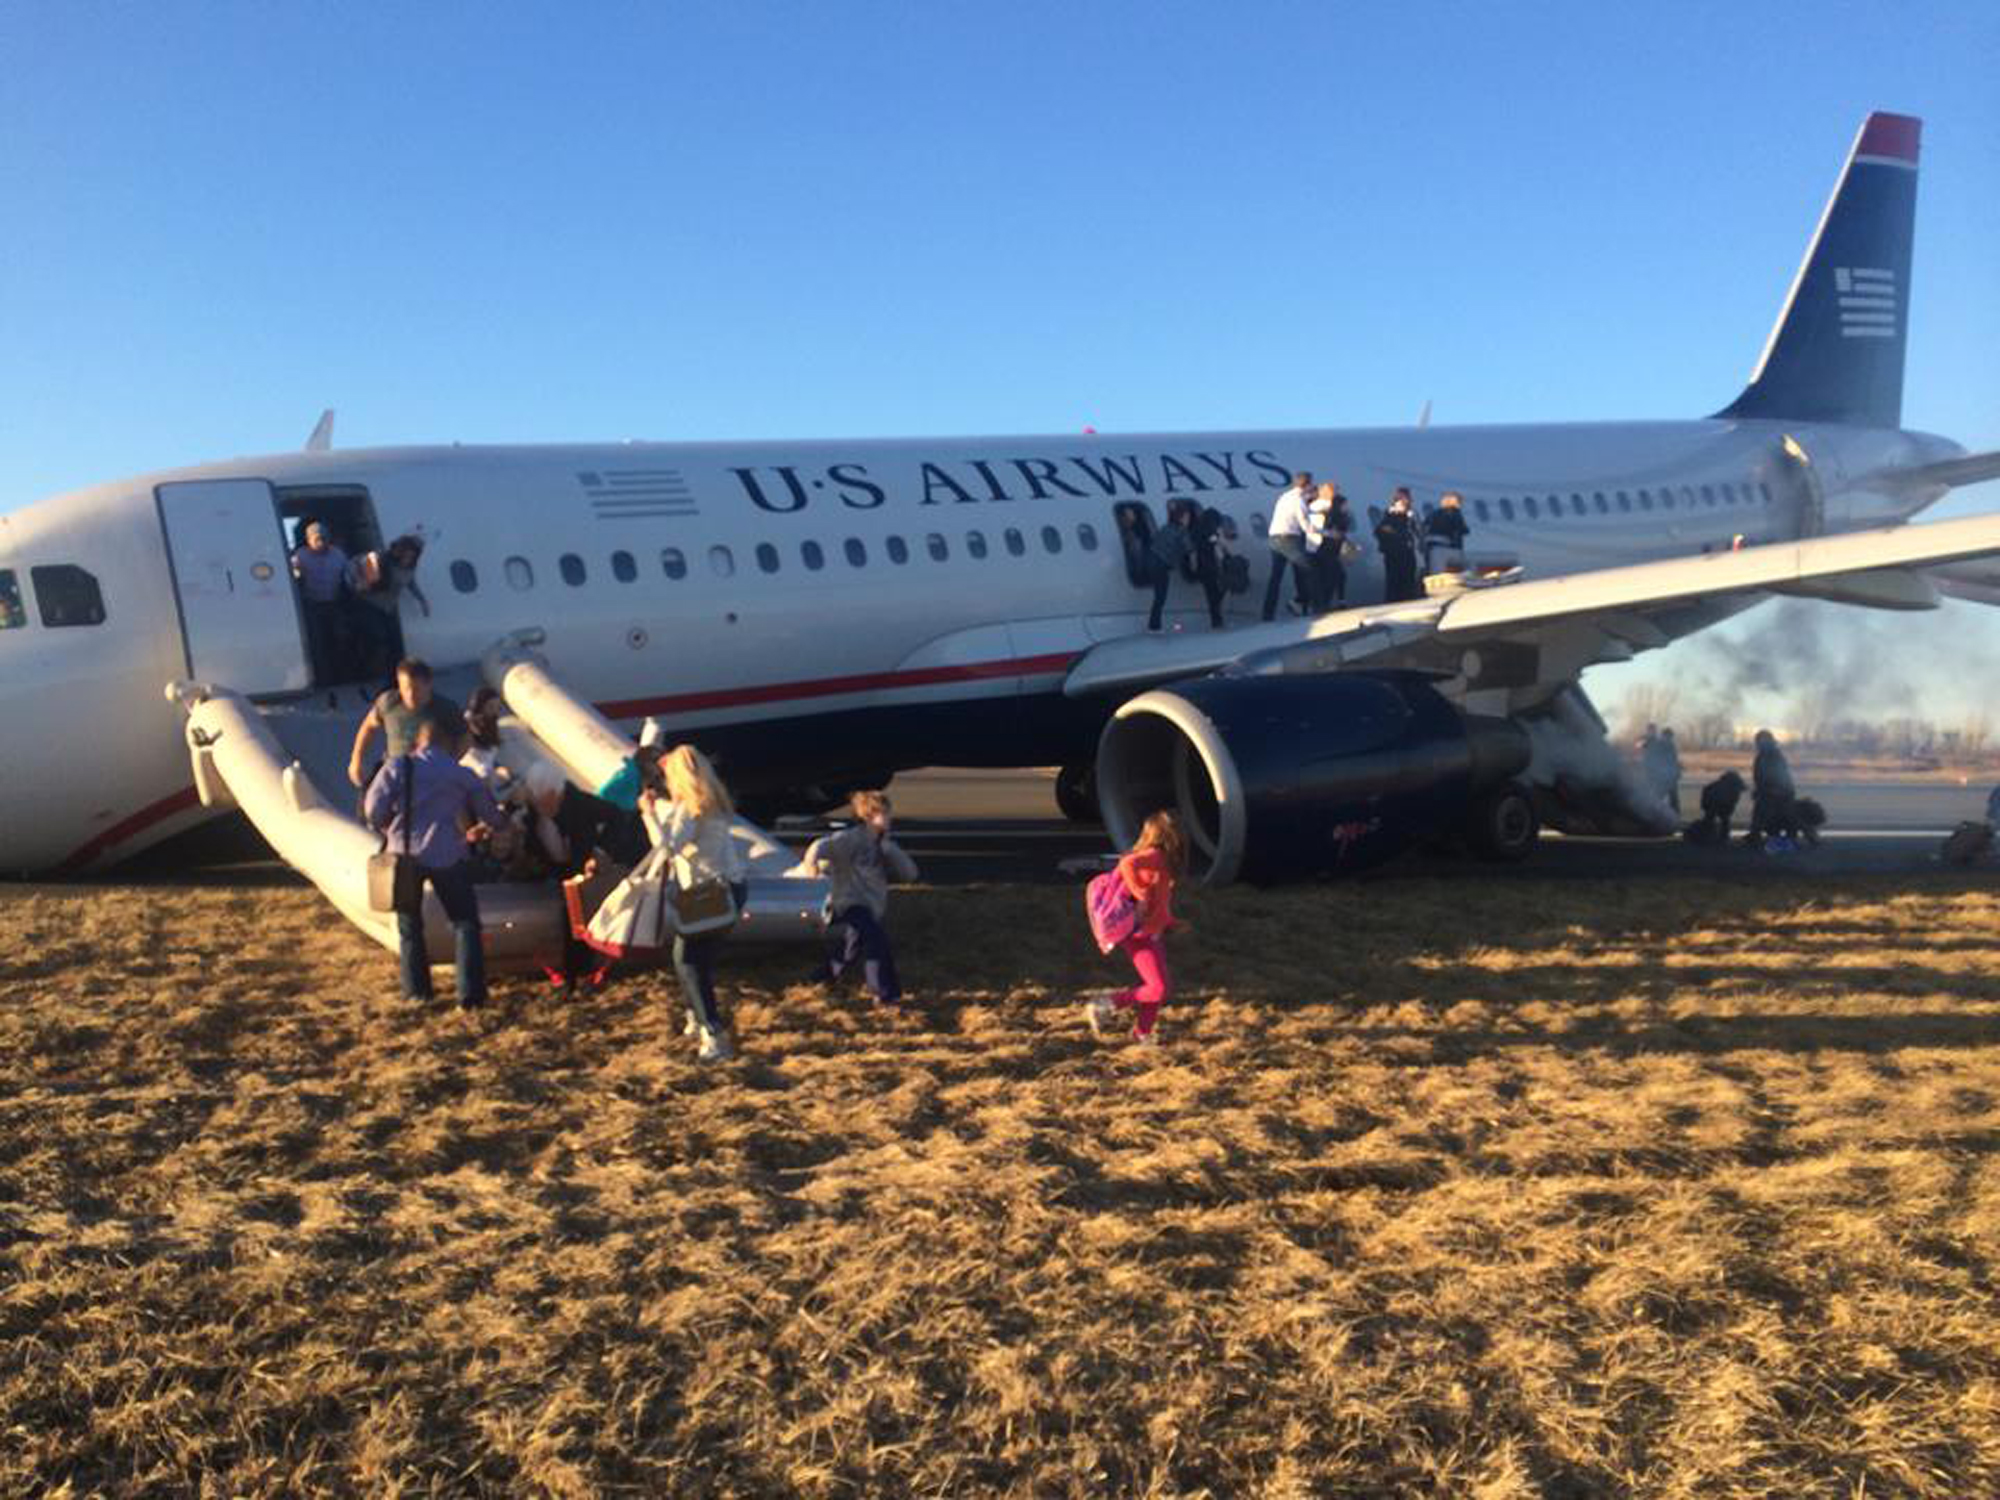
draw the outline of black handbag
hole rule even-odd
[[[413,855],[389,852],[386,833],[382,848],[369,858],[367,872],[369,906],[372,911],[416,914],[421,910],[422,878],[421,866]],[[412,758],[406,755],[403,759],[404,784],[401,828],[406,846],[409,838],[413,797],[414,769]]]

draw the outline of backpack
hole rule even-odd
[[[1139,923],[1139,907],[1118,870],[1114,868],[1092,878],[1086,886],[1085,905],[1092,934],[1101,951],[1107,954],[1131,937]]]

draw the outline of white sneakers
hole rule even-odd
[[[706,1063],[727,1061],[736,1055],[727,1033],[719,1029],[698,1028],[701,1040],[697,1060]]]

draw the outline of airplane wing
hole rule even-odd
[[[1071,696],[1140,688],[1218,670],[1275,675],[1333,671],[1353,665],[1424,670],[1466,679],[1468,691],[1499,689],[1534,694],[1551,690],[1594,663],[1622,660],[1690,633],[1769,593],[1795,594],[1881,608],[1934,609],[1941,599],[1925,570],[2000,556],[2000,514],[1793,541],[1489,587],[1449,595],[1203,635],[1127,637],[1097,645],[1072,666],[1063,689]]]

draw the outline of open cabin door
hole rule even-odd
[[[307,689],[311,680],[286,544],[270,483],[253,478],[161,484],[155,491],[180,615],[190,678],[250,695],[283,693]]]

